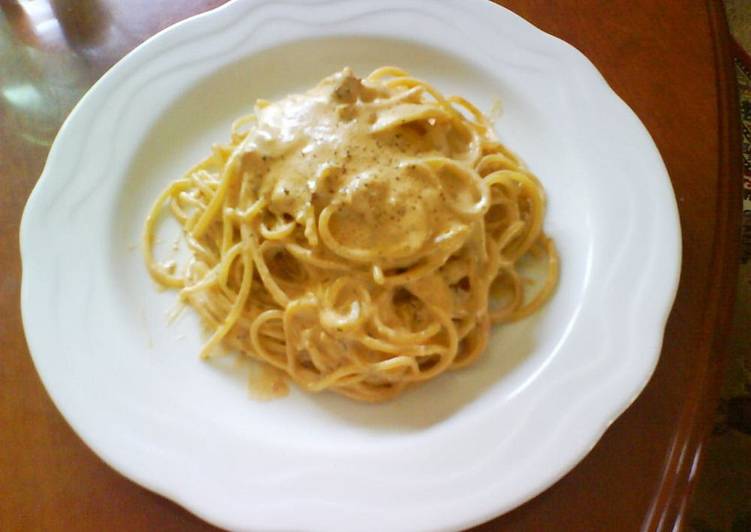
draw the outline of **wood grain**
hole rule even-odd
[[[680,520],[714,405],[735,284],[740,216],[740,145],[732,73],[727,52],[727,31],[719,1],[692,0],[679,3],[647,0],[503,0],[498,2],[580,49],[597,66],[617,93],[636,111],[653,136],[667,165],[679,204],[684,242],[683,272],[676,303],[668,324],[661,360],[649,385],[624,415],[617,420],[583,462],[550,489],[518,509],[484,526],[480,530],[667,530]],[[57,130],[74,104],[102,73],[146,37],[183,18],[223,3],[219,0],[140,0],[22,1],[0,0],[0,180],[5,186],[0,198],[0,489],[0,530],[130,530],[135,529],[198,530],[211,528],[172,503],[133,484],[101,462],[68,427],[44,391],[31,362],[23,334],[18,305],[21,269],[18,248],[18,226],[23,206],[40,172]]]

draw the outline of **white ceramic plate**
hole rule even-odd
[[[680,269],[680,228],[670,180],[648,132],[582,54],[508,11],[481,0],[430,2],[403,0],[236,0],[221,8],[179,24],[150,39],[110,70],[81,101],[61,129],[40,179],[26,207],[21,229],[23,322],[36,367],[56,405],[84,441],[111,466],[138,483],[171,498],[210,522],[232,529],[398,530],[453,529],[484,521],[528,500],[571,470],[643,388],[656,364]],[[168,326],[166,313],[174,306],[175,292],[158,292],[145,271],[138,241],[147,207],[161,188],[204,155],[212,142],[227,139],[231,119],[250,110],[257,96],[272,99],[309,87],[322,77],[348,64],[362,75],[382,64],[399,64],[448,93],[464,95],[487,111],[500,98],[505,111],[496,126],[501,139],[518,152],[543,182],[550,200],[545,227],[559,245],[562,261],[561,284],[552,302],[534,319],[496,329],[486,354],[472,368],[450,373],[385,405],[363,405],[330,394],[310,395],[294,390],[287,399],[264,403],[247,398],[245,367],[201,362],[196,355],[202,339],[192,314]]]

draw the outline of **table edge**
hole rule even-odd
[[[689,503],[700,474],[703,458],[704,442],[712,430],[724,372],[729,356],[728,349],[739,267],[742,211],[742,156],[739,106],[731,37],[723,4],[714,0],[705,0],[714,46],[718,116],[718,188],[717,211],[719,215],[714,236],[711,277],[717,281],[709,291],[710,298],[706,303],[700,342],[696,351],[699,357],[698,365],[687,389],[688,394],[679,415],[679,424],[670,446],[659,486],[642,526],[643,531],[668,531],[685,529]]]

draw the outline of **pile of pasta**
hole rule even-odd
[[[539,181],[514,154],[498,141],[489,120],[472,104],[459,96],[447,97],[430,85],[395,67],[383,67],[360,80],[347,68],[326,78],[310,91],[273,102],[258,100],[253,113],[234,122],[230,143],[214,146],[209,156],[167,187],[156,200],[145,223],[144,240],[146,263],[153,278],[161,285],[178,289],[180,298],[196,310],[211,333],[200,355],[210,357],[222,348],[240,352],[284,372],[303,389],[312,392],[330,390],[357,400],[376,402],[392,398],[407,388],[473,362],[486,347],[491,324],[517,320],[538,310],[552,296],[558,277],[558,259],[553,241],[544,234],[545,194]],[[158,220],[170,215],[180,223],[191,258],[181,266],[157,260],[154,250]],[[519,265],[532,261],[546,265],[543,278],[529,279]]]

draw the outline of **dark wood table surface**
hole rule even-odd
[[[657,370],[642,395],[611,427],[583,462],[551,488],[523,506],[481,527],[485,530],[668,530],[682,521],[715,404],[735,286],[740,214],[740,145],[733,73],[724,14],[720,0],[684,0],[677,2],[641,0],[501,0],[503,4],[543,29],[575,45],[594,62],[614,89],[640,116],[653,136],[669,170],[680,209],[684,247],[682,279]],[[0,0],[0,365],[0,530],[40,529],[115,530],[196,530],[210,527],[176,505],[128,481],[98,459],[72,431],[51,402],[34,369],[24,337],[19,309],[20,269],[18,228],[23,206],[40,173],[57,130],[73,106],[102,73],[140,42],[176,21],[224,3],[216,0]]]

